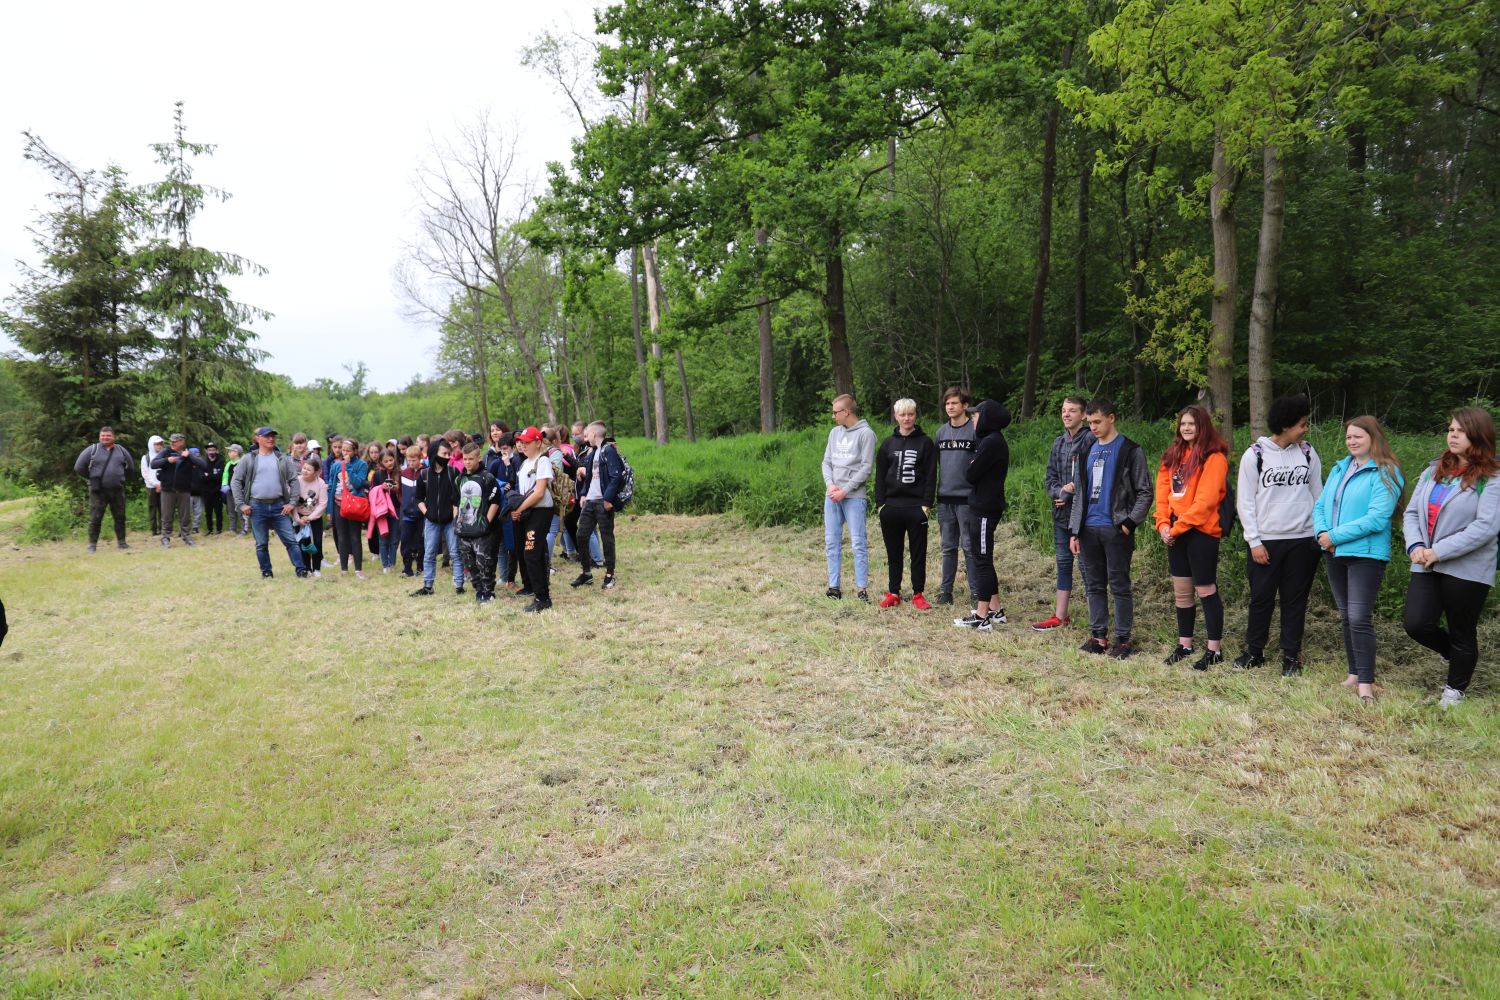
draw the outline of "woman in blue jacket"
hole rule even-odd
[[[1497,538],[1500,534],[1500,483],[1496,483],[1496,426],[1487,410],[1471,406],[1453,412],[1447,434],[1447,450],[1422,473],[1404,513],[1403,525],[1406,547],[1412,561],[1403,625],[1411,638],[1442,656],[1448,663],[1448,678],[1438,704],[1446,709],[1462,701],[1477,664],[1477,626],[1497,571]],[[1446,630],[1438,623],[1446,618]]]
[[[353,557],[356,578],[363,579],[362,567],[364,522],[356,522],[345,519],[339,512],[339,503],[346,491],[355,496],[367,496],[369,468],[367,462],[359,457],[359,443],[350,437],[339,442],[343,456],[329,463],[329,499],[328,504],[337,545],[341,572],[347,572],[349,557]]]
[[[1317,543],[1327,554],[1328,578],[1340,614],[1348,671],[1345,686],[1356,687],[1363,703],[1374,703],[1375,636],[1372,612],[1390,555],[1393,516],[1404,485],[1403,475],[1379,422],[1373,416],[1359,416],[1345,424],[1347,456],[1334,466],[1314,507],[1313,518]]]

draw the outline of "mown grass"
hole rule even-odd
[[[818,533],[726,519],[653,516],[623,521],[620,591],[559,592],[556,613],[532,622],[508,602],[483,610],[448,593],[417,602],[396,578],[259,581],[246,541],[83,555],[77,542],[6,549],[0,584],[13,623],[0,665],[0,992],[12,997],[1071,996],[1500,996],[1500,727],[1488,654],[1472,700],[1444,715],[1432,703],[1438,662],[1405,655],[1382,622],[1382,700],[1366,711],[1337,685],[1344,669],[1323,641],[1303,679],[1161,668],[1158,649],[1124,664],[1079,658],[1076,635],[1037,635],[1015,625],[983,637],[951,628],[944,617],[825,601]],[[1015,620],[1050,604],[1050,563],[1003,525],[1001,571]],[[1146,587],[1141,618],[1171,630],[1164,592]]]

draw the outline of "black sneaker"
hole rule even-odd
[[[455,593],[457,596],[461,596],[465,594],[465,587],[461,584],[456,586],[455,587]]]
[[[601,585],[601,589],[607,590],[615,589],[616,585],[615,577],[613,573],[607,573],[605,576]]]
[[[433,588],[426,586],[424,586],[410,593],[410,596],[430,596],[434,594]]]
[[[516,593],[515,596],[519,598],[534,598],[534,591],[529,588],[524,588]]]
[[[310,577],[311,573],[305,568],[298,568],[295,572],[296,577],[300,579]]]
[[[120,541],[117,543],[117,547],[122,550],[128,549],[131,547],[126,541]]]
[[[476,603],[480,605],[491,603],[494,599],[493,595],[483,594],[476,594]]]
[[[534,614],[540,613],[550,609],[552,605],[550,601],[545,603],[535,599],[533,602],[522,609],[523,613]]]
[[[1210,667],[1223,664],[1223,656],[1221,651],[1205,650],[1204,654],[1196,661],[1192,665],[1193,669],[1197,671],[1207,671]]]
[[[262,579],[269,579],[273,578],[273,572],[268,570],[262,572]]]
[[[1174,648],[1173,652],[1165,658],[1164,664],[1169,666],[1174,665],[1192,656],[1194,652],[1193,646],[1184,646],[1179,643]]]
[[[1232,669],[1249,669],[1262,667],[1265,663],[1264,656],[1259,652],[1247,649],[1232,661],[1231,665]]]
[[[415,576],[414,570],[409,569],[404,569],[401,576],[405,577],[410,578]]]
[[[1110,646],[1108,652],[1112,659],[1122,661],[1128,659],[1133,655],[1134,651],[1130,638],[1128,636],[1116,640],[1114,644]]]
[[[951,606],[953,603],[953,598],[951,592],[942,592],[940,591],[933,602],[937,605],[944,606]]]
[[[1006,616],[1005,609],[1002,608],[990,613],[988,617],[991,624],[994,625],[1007,624],[1008,620]]]
[[[97,544],[93,543],[89,543],[87,547],[87,552],[91,554],[96,553],[97,549]]]
[[[185,545],[191,547],[193,547],[197,544],[190,538],[185,537],[182,540]]]
[[[857,591],[856,598],[867,604],[871,602],[867,590],[862,588]]]
[[[1287,654],[1283,654],[1282,661],[1282,668],[1281,673],[1283,677],[1292,677],[1303,673],[1303,666],[1299,658]]]
[[[1103,637],[1090,636],[1079,648],[1079,652],[1098,655],[1103,655],[1109,652],[1110,648],[1107,640]]]
[[[840,588],[836,587],[829,587],[825,593],[825,597],[836,600],[842,599],[842,593]]]
[[[587,585],[591,585],[593,581],[592,575],[587,572],[582,573],[570,583],[571,588],[576,588]]]
[[[977,631],[988,632],[992,630],[991,618],[986,615],[980,615],[971,611],[966,617],[953,619],[954,626],[972,629]]]

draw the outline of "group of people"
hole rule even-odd
[[[1348,686],[1365,702],[1374,701],[1376,638],[1372,620],[1398,517],[1411,568],[1403,619],[1406,634],[1444,659],[1449,673],[1438,703],[1447,708],[1464,699],[1478,660],[1478,626],[1500,556],[1500,489],[1494,417],[1480,407],[1462,407],[1451,414],[1444,447],[1420,473],[1403,508],[1406,478],[1377,419],[1361,415],[1344,423],[1346,453],[1324,477],[1320,456],[1307,440],[1312,405],[1304,395],[1275,399],[1268,412],[1268,430],[1241,455],[1232,481],[1228,445],[1202,406],[1181,410],[1173,440],[1153,469],[1140,445],[1117,430],[1117,410],[1107,398],[1068,397],[1061,405],[1062,430],[1051,447],[1043,483],[1052,506],[1057,575],[1054,612],[1031,628],[1045,632],[1069,625],[1075,565],[1080,570],[1086,594],[1089,634],[1080,651],[1124,660],[1136,653],[1131,562],[1140,532],[1149,531],[1166,547],[1177,622],[1177,641],[1164,662],[1206,670],[1223,663],[1224,606],[1216,586],[1221,544],[1237,518],[1245,541],[1250,597],[1244,647],[1230,666],[1247,670],[1265,665],[1272,615],[1279,603],[1282,676],[1301,674],[1303,636],[1310,590],[1320,563],[1324,564],[1341,623]],[[994,399],[975,404],[966,390],[953,386],[942,397],[947,418],[932,440],[917,423],[917,406],[908,398],[892,405],[893,432],[881,443],[848,394],[835,397],[823,463],[827,598],[842,599],[843,534],[848,527],[858,599],[869,602],[866,486],[874,471],[874,503],[887,553],[888,586],[878,605],[888,609],[903,604],[903,573],[909,552],[913,608],[951,605],[961,551],[974,607],[953,625],[985,632],[1007,622],[994,563],[994,527],[1005,511],[1010,412]],[[927,531],[935,506],[941,543],[941,579],[932,603],[926,597]],[[1206,641],[1200,651],[1195,634],[1201,606]]]
[[[414,577],[419,567],[423,583],[412,596],[434,595],[439,560],[451,568],[455,594],[464,595],[467,580],[479,604],[493,602],[498,586],[531,602],[523,609],[530,614],[550,609],[553,550],[561,538],[562,558],[580,563],[574,589],[594,584],[594,569],[603,568],[602,589],[616,588],[615,514],[632,498],[634,476],[603,422],[573,424],[571,436],[561,425],[530,426],[513,433],[505,421],[494,421],[485,439],[459,430],[366,444],[338,435],[330,437],[326,461],[320,443],[299,432],[284,453],[274,427],[259,427],[249,450],[231,444],[224,459],[214,443],[190,448],[184,434],[152,437],[138,467],[147,491],[151,529],[169,549],[176,522],[182,543],[192,546],[194,533],[222,534],[227,506],[231,534],[253,536],[262,578],[274,577],[268,542],[273,531],[282,543],[297,577],[322,577],[325,538],[332,537],[340,570],[363,580],[365,547],[379,559],[381,571]],[[107,426],[75,462],[75,471],[88,479],[90,496],[89,551],[96,552],[105,510],[111,510],[119,548],[126,548],[124,487],[135,462]]]

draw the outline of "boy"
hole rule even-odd
[[[1070,395],[1063,401],[1060,414],[1064,432],[1053,441],[1045,473],[1044,486],[1053,505],[1053,524],[1057,575],[1055,611],[1052,617],[1035,623],[1032,627],[1034,631],[1046,631],[1070,624],[1069,608],[1073,578],[1074,557],[1071,550],[1069,528],[1080,463],[1092,447],[1095,438],[1085,425],[1085,399]]]
[[[494,522],[500,508],[501,488],[495,477],[483,468],[483,454],[478,442],[471,442],[463,448],[465,472],[457,478],[457,501],[453,510],[460,555],[468,575],[473,582],[477,604],[487,604],[493,600],[496,579]]]
[[[842,599],[841,577],[843,525],[847,523],[854,557],[857,597],[868,604],[868,553],[866,533],[866,484],[872,470],[876,449],[876,436],[866,421],[860,418],[854,398],[848,394],[841,394],[832,401],[832,419],[836,426],[830,431],[822,462],[822,473],[825,483],[824,520],[828,581],[827,598]]]
[[[900,605],[904,547],[909,546],[912,566],[913,606],[922,612],[932,608],[925,598],[928,516],[936,489],[937,453],[932,441],[917,423],[917,407],[914,399],[904,398],[895,402],[892,412],[898,426],[879,448],[876,461],[875,502],[888,560],[888,589],[878,606],[885,609]]]
[[[1116,408],[1108,398],[1096,397],[1086,405],[1086,416],[1094,439],[1075,483],[1073,509],[1070,521],[1070,552],[1083,556],[1083,570],[1089,607],[1090,638],[1080,647],[1082,652],[1111,656],[1121,661],[1132,655],[1133,597],[1130,576],[1136,529],[1147,520],[1154,495],[1154,486],[1143,451],[1138,444],[1118,432]],[[1106,585],[1114,601],[1114,644],[1107,642],[1109,618]]]
[[[430,440],[427,465],[417,483],[415,496],[418,510],[423,516],[423,586],[412,592],[412,596],[431,596],[435,582],[439,550],[445,542],[450,552],[457,549],[457,538],[453,521],[453,511],[457,502],[455,479],[449,467],[450,452],[448,442],[440,436]],[[464,593],[461,563],[455,562],[452,567],[455,593],[460,596]]]
[[[973,455],[975,444],[974,424],[967,411],[972,402],[972,396],[960,386],[952,386],[944,393],[943,404],[948,419],[936,431],[936,443],[939,459],[939,482],[937,506],[941,554],[941,577],[937,605],[952,605],[959,551],[964,552],[966,579],[972,581],[974,569],[969,556],[967,508],[971,488],[965,473]]]

